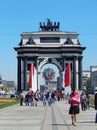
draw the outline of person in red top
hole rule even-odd
[[[76,115],[79,114],[79,107],[80,99],[80,95],[78,93],[77,89],[74,89],[71,94],[70,97],[69,103],[70,105],[69,114],[71,114],[72,125],[76,126]]]
[[[34,92],[32,91],[29,92],[30,98],[31,106],[34,106]]]

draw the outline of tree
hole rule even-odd
[[[88,78],[84,81],[83,86],[85,86],[86,89],[90,94],[91,90],[91,78]]]

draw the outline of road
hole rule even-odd
[[[78,114],[77,119],[77,124],[76,126],[72,126],[71,121],[70,115],[68,113],[70,105],[62,101],[57,101],[49,107],[47,103],[47,105],[46,107],[42,105],[42,103],[40,100],[37,107],[29,106],[25,106],[25,103],[23,106],[17,105],[8,108],[2,109],[0,109],[0,130],[87,130],[97,130],[97,125],[95,122],[95,116],[96,112],[93,107],[88,110],[84,111],[80,110],[80,114]]]

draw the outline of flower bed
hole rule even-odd
[[[12,102],[15,100],[13,99],[2,99],[1,97],[0,102],[1,103]]]

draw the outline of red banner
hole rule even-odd
[[[70,64],[68,64],[65,71],[65,75],[64,79],[65,87],[69,87],[70,85]]]
[[[29,82],[29,87],[32,87],[33,80],[34,72],[34,68],[33,64],[30,64],[30,69]]]

